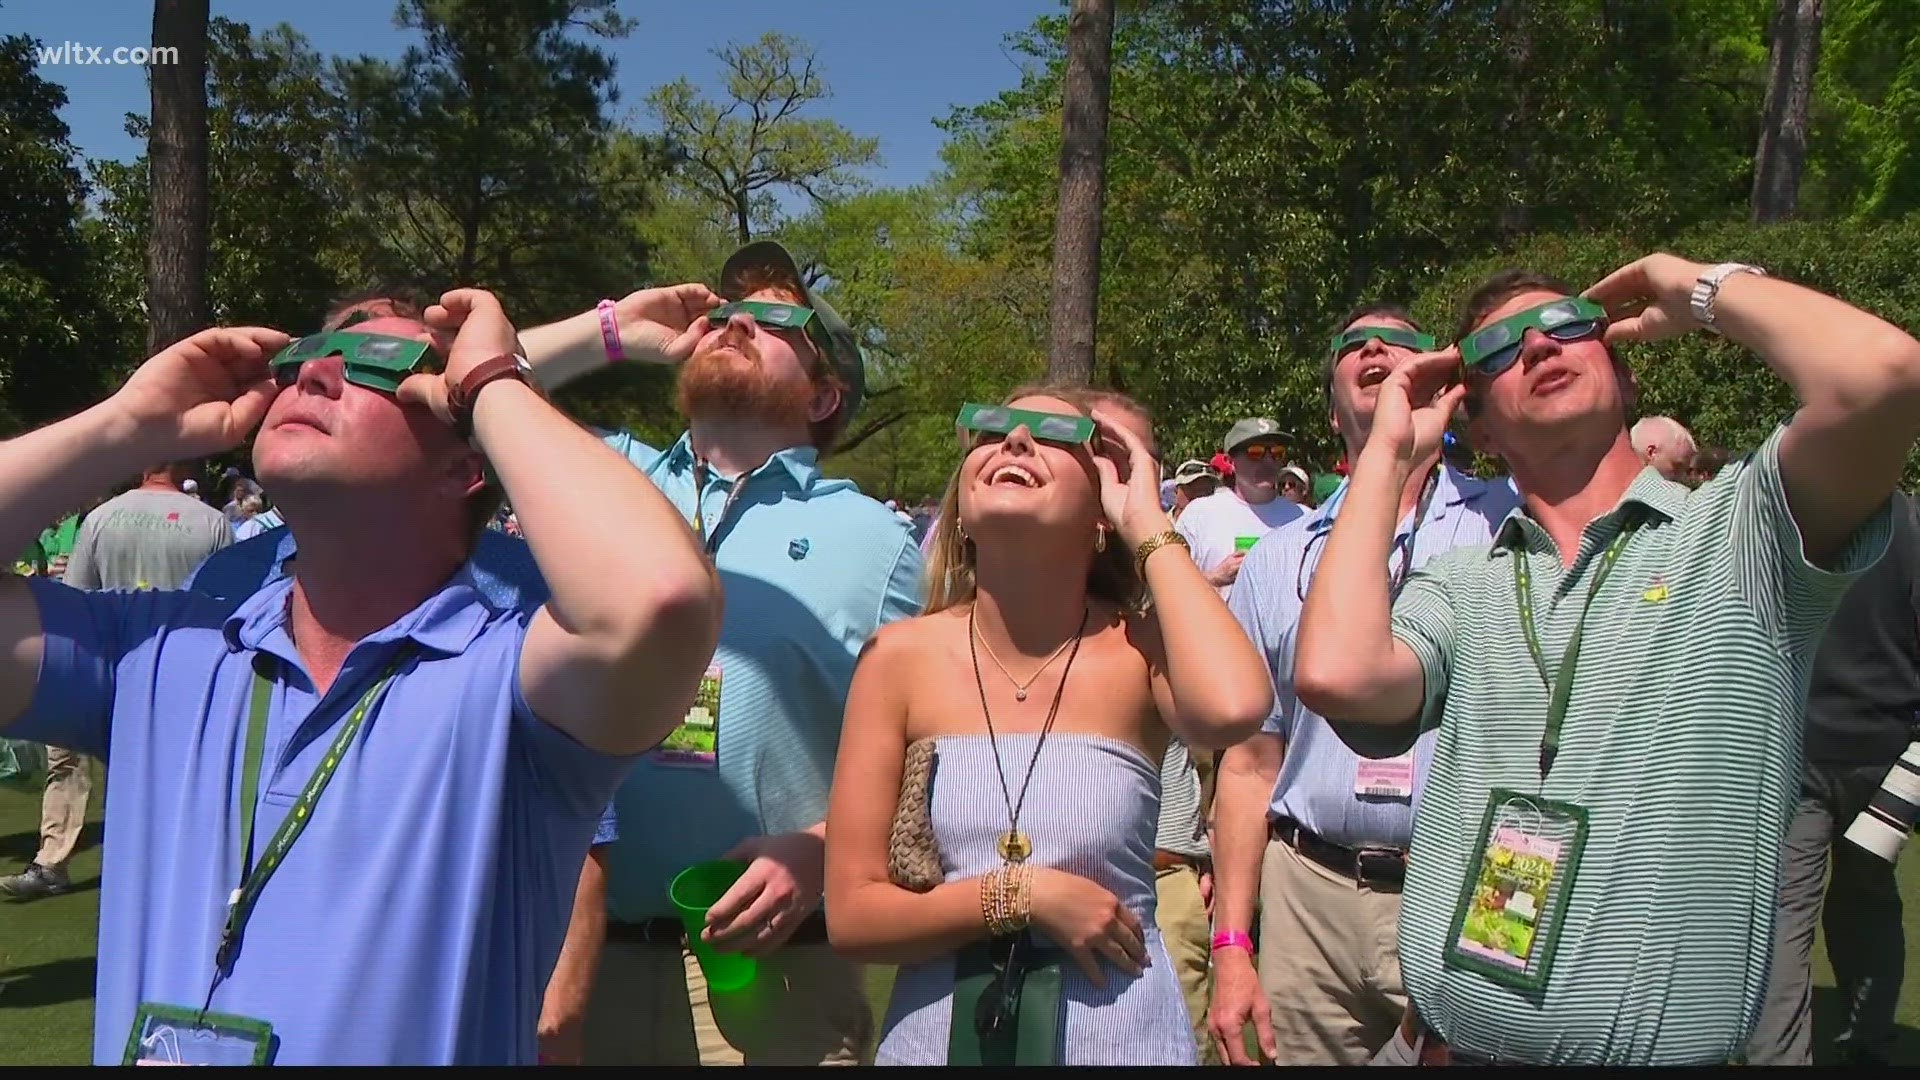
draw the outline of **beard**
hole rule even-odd
[[[698,350],[680,369],[677,380],[677,405],[683,417],[700,418],[761,421],[770,425],[804,425],[809,422],[813,393],[811,385],[786,383],[770,376],[762,369],[759,352],[754,343],[728,335],[714,340],[711,347]]]

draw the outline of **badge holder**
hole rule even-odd
[[[1579,806],[1505,789],[1492,791],[1475,846],[1477,857],[1463,886],[1449,933],[1444,958],[1447,967],[1474,971],[1499,984],[1522,990],[1540,990],[1547,982],[1573,890],[1589,826],[1587,811]]]
[[[271,1064],[276,1042],[270,1025],[264,1021],[230,1014],[204,1013],[181,1007],[148,1003],[138,1008],[123,1059],[123,1065],[182,1065],[265,1066]]]

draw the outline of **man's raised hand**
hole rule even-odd
[[[192,458],[222,452],[240,444],[261,423],[278,392],[268,363],[290,340],[287,334],[266,327],[209,328],[177,342],[143,362],[109,402],[134,425],[137,439],[155,461]]]

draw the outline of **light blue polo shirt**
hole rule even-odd
[[[292,580],[280,577],[239,601],[190,592],[85,593],[37,578],[32,584],[45,634],[45,653],[33,705],[5,734],[69,747],[106,758],[108,772],[94,1056],[101,1065],[120,1062],[137,1003],[148,1000],[197,1008],[206,994],[228,894],[240,880],[238,797],[248,704],[257,656],[274,681],[255,838],[277,829],[352,705],[408,641],[416,651],[347,753],[302,836],[261,895],[230,975],[213,995],[211,1009],[266,1019],[279,1037],[279,1064],[533,1064],[540,996],[564,938],[579,870],[603,808],[632,762],[590,750],[532,715],[518,687],[518,658],[533,607],[504,608],[487,601],[463,567],[437,594],[353,648],[328,694],[318,701],[285,625]]]
[[[714,473],[701,493],[694,489],[694,458],[686,435],[662,453],[621,432],[604,439],[646,473],[691,522],[698,497],[724,592],[724,619],[714,660],[720,682],[714,762],[711,766],[673,764],[657,753],[643,756],[618,794],[619,839],[609,851],[609,910],[615,920],[634,921],[675,914],[666,891],[672,876],[688,865],[718,857],[744,838],[802,830],[824,819],[848,688],[859,651],[880,625],[919,613],[923,559],[907,525],[848,480],[823,477],[812,447],[784,449],[748,475],[731,510],[724,510],[734,483]]]
[[[1269,818],[1289,817],[1328,841],[1348,847],[1375,846],[1408,847],[1412,835],[1414,806],[1429,767],[1438,730],[1423,732],[1414,746],[1414,789],[1412,797],[1360,795],[1355,791],[1360,759],[1319,715],[1301,705],[1294,692],[1292,671],[1303,595],[1310,584],[1347,491],[1346,483],[1318,509],[1267,534],[1250,550],[1231,593],[1230,608],[1266,659],[1275,688],[1274,705],[1262,731],[1280,736],[1286,746],[1270,805]],[[1438,554],[1463,546],[1487,546],[1509,512],[1520,502],[1509,481],[1487,482],[1443,466],[1417,529],[1411,511],[1398,525],[1387,573],[1398,572],[1410,547],[1410,572]]]

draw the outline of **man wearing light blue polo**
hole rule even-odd
[[[1294,641],[1303,599],[1342,503],[1343,487],[1317,510],[1268,534],[1248,553],[1229,604],[1268,662],[1276,690],[1274,710],[1261,734],[1224,753],[1217,782],[1215,990],[1209,1017],[1216,1043],[1232,1063],[1248,1063],[1243,1031],[1251,1022],[1263,1052],[1281,1064],[1365,1064],[1393,1033],[1405,1006],[1396,953],[1400,890],[1413,823],[1413,808],[1436,735],[1429,731],[1406,756],[1384,761],[1363,760],[1293,695]],[[1437,456],[1419,469],[1401,498],[1401,527],[1387,572],[1396,583],[1428,559],[1458,546],[1485,545],[1518,499],[1506,483],[1489,484],[1455,469]],[[1399,307],[1379,304],[1360,307],[1336,329],[1323,374],[1333,427],[1345,440],[1349,460],[1357,457],[1370,431],[1378,385],[1402,362],[1434,345]],[[1260,915],[1257,967],[1249,949],[1257,898]]]
[[[44,581],[0,582],[0,731],[101,755],[109,773],[94,1054],[100,1064],[532,1064],[541,987],[560,950],[574,884],[603,807],[638,752],[660,740],[691,701],[718,630],[718,580],[658,489],[545,401],[528,379],[512,325],[489,293],[457,289],[421,317],[397,312],[289,346],[287,335],[269,329],[205,330],[153,356],[105,403],[0,446],[0,542],[22,543],[49,515],[150,461],[205,456],[234,447],[258,425],[253,458],[300,540],[298,561],[248,594],[220,598],[205,592],[83,593]],[[551,597],[544,605],[504,603],[477,588],[468,554],[490,507],[488,463],[528,522]],[[545,482],[558,473],[574,481],[564,493]]]
[[[638,764],[617,798],[621,834],[607,861],[604,910],[590,901],[596,866],[584,867],[577,920],[599,924],[571,937],[560,971],[580,975],[570,988],[557,975],[548,997],[557,1061],[578,1055],[589,1064],[857,1064],[872,1038],[872,1019],[859,967],[832,953],[821,913],[825,810],[847,692],[859,650],[879,626],[919,611],[922,559],[907,524],[847,481],[822,476],[817,458],[833,446],[858,404],[865,383],[861,354],[852,334],[778,243],[760,242],[736,251],[721,270],[721,297],[699,289],[683,295],[702,329],[678,375],[678,405],[690,429],[663,451],[622,432],[606,438],[671,498],[713,557],[722,578],[726,609],[717,652],[686,723]],[[529,354],[546,385],[555,386],[635,350],[658,355],[671,332],[629,312],[624,301],[528,333]],[[712,994],[687,950],[667,886],[678,872],[696,863],[722,858],[748,864],[743,877],[710,911],[705,936],[719,948],[760,958],[752,993]],[[600,964],[576,962],[604,935]]]

